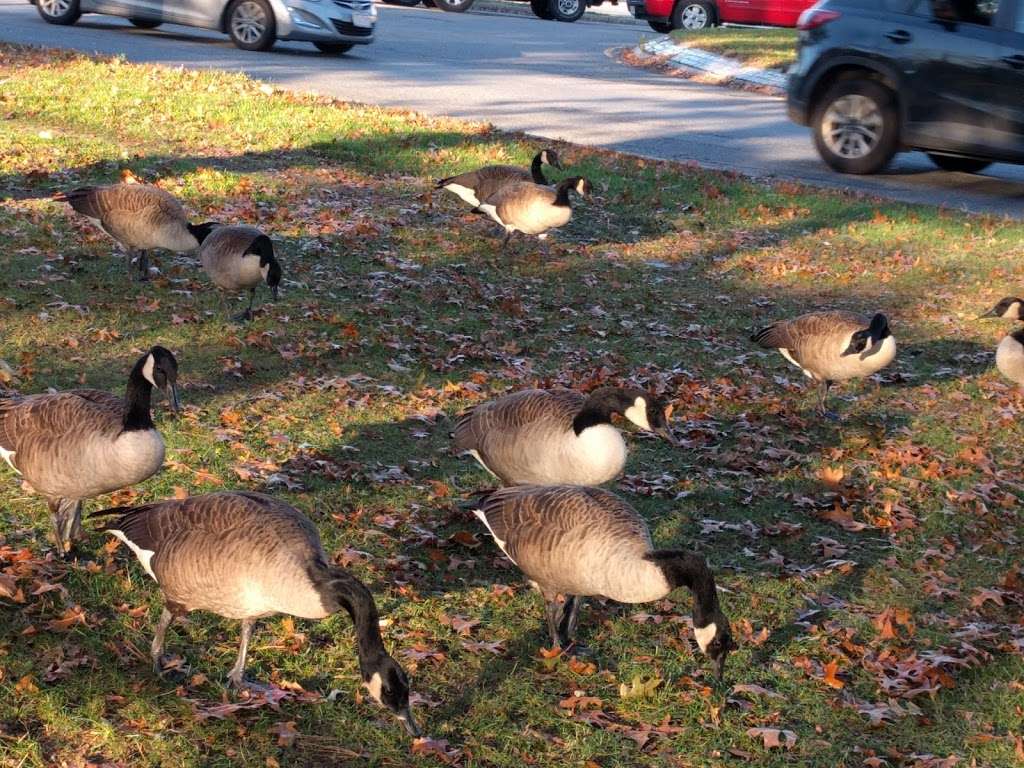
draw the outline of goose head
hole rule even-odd
[[[979,319],[993,317],[1018,320],[1024,320],[1024,300],[1014,297],[1006,297],[1001,300],[990,310],[979,316]]]
[[[201,245],[206,238],[216,227],[221,226],[218,222],[211,222],[213,221],[200,224],[189,224],[187,225],[189,232],[196,238],[197,243]]]
[[[409,693],[410,689],[408,679],[403,669],[390,655],[384,653],[375,660],[362,666],[363,686],[377,703],[390,711],[402,724],[408,733],[415,738],[420,736],[420,731],[414,720],[409,702]]]
[[[539,153],[540,162],[551,166],[559,170],[563,169],[561,162],[556,150],[550,148],[546,148]]]
[[[569,180],[572,182],[572,189],[583,198],[588,199],[591,197],[593,187],[591,182],[587,179],[583,177],[575,177]]]
[[[729,653],[738,648],[732,636],[729,622],[721,611],[717,610],[710,618],[706,625],[699,627],[694,624],[694,635],[699,649],[714,663],[717,677],[720,681],[724,676],[725,665]]]
[[[131,374],[132,381],[143,380],[152,386],[161,390],[167,398],[171,409],[174,413],[178,413],[181,408],[176,385],[178,366],[174,355],[164,347],[156,345],[138,361]]]
[[[642,389],[627,387],[622,388],[604,387],[593,392],[588,399],[585,410],[593,410],[603,414],[607,420],[614,413],[618,413],[642,430],[656,434],[673,445],[678,444],[671,432],[664,415],[665,407],[658,399]]]
[[[282,269],[280,264],[272,252],[261,254],[260,269],[268,286],[270,287],[275,302],[279,296],[279,288],[282,278]]]
[[[859,355],[866,357],[870,350],[880,343],[891,334],[886,316],[881,313],[876,313],[867,328],[859,330],[853,333],[848,346],[841,354],[842,356]]]

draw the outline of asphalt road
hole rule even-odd
[[[825,168],[814,153],[807,130],[787,121],[782,99],[692,83],[620,65],[608,51],[637,43],[647,32],[636,26],[601,23],[564,24],[529,18],[382,6],[377,41],[338,58],[321,55],[306,43],[279,43],[269,54],[236,50],[224,36],[178,26],[143,32],[116,18],[88,14],[72,27],[47,26],[27,2],[0,0],[0,40],[125,55],[129,60],[244,72],[282,86],[327,94],[347,100],[487,121],[498,127],[664,159],[694,161],[707,167],[732,169],[752,176],[785,178],[906,200],[1021,217],[1024,213],[1024,168],[997,164],[978,176],[937,171],[921,153],[901,154],[889,174],[870,177],[840,177]]]

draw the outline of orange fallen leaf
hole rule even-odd
[[[837,661],[833,660],[824,666],[824,672],[823,681],[828,685],[837,689],[842,689],[845,685],[844,681],[843,681],[836,676],[838,671],[838,666]]]

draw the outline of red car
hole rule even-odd
[[[795,27],[800,14],[814,4],[814,0],[628,0],[628,7],[634,18],[646,20],[655,31],[666,33],[676,29],[698,30],[724,23],[736,23]]]

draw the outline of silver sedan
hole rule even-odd
[[[357,44],[367,44],[373,41],[377,12],[371,0],[232,0],[28,0],[36,5],[40,16],[50,24],[73,25],[83,13],[99,13],[127,18],[137,27],[149,29],[168,23],[215,30],[227,33],[238,47],[247,50],[267,50],[279,39],[311,42],[324,53],[344,53]]]

